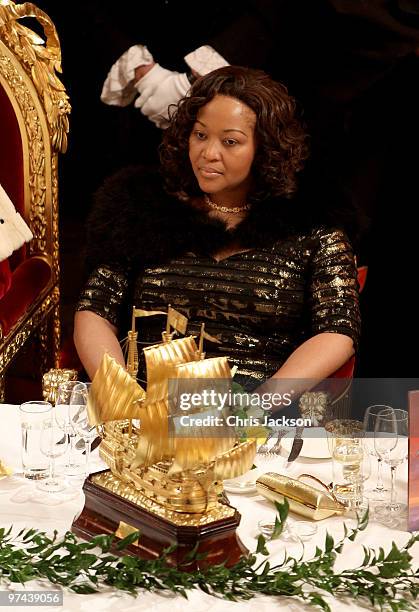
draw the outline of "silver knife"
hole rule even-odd
[[[287,460],[286,468],[288,468],[290,464],[298,458],[302,449],[304,442],[302,438],[302,434],[305,427],[300,426],[296,427],[296,431],[291,450]]]
[[[91,452],[92,452],[98,447],[102,440],[103,439],[99,436],[97,436],[93,441],[91,445]],[[84,450],[82,454],[86,454],[86,450]]]

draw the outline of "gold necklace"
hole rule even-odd
[[[204,194],[204,198],[205,202],[208,206],[214,210],[225,213],[238,214],[250,210],[251,206],[250,204],[245,204],[241,206],[231,208],[226,206],[222,206],[215,203],[211,200],[207,194]]]

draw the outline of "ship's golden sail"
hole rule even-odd
[[[105,355],[92,383],[89,401],[89,422],[99,426],[103,439],[99,449],[100,455],[109,467],[113,475],[112,488],[119,479],[121,486],[129,485],[150,501],[160,504],[171,512],[204,513],[215,507],[220,489],[219,480],[238,476],[250,469],[255,455],[255,441],[238,443],[231,427],[226,426],[223,411],[216,405],[195,406],[188,414],[193,421],[187,435],[179,433],[178,425],[184,413],[179,405],[177,394],[186,380],[190,393],[200,393],[205,387],[214,383],[221,385],[223,392],[227,392],[232,378],[231,370],[226,357],[205,358],[202,347],[204,330],[202,326],[199,346],[192,336],[173,339],[172,328],[186,332],[186,318],[169,307],[166,330],[162,334],[163,342],[143,349],[147,374],[147,387],[146,392],[132,376],[138,361],[135,350],[131,347],[127,355],[132,358],[126,370],[108,355]],[[218,416],[218,426],[203,426],[199,416]],[[143,315],[141,310],[133,309],[133,327],[128,338],[136,342],[135,318]],[[98,475],[98,485],[110,481],[106,475]]]
[[[101,362],[100,367],[92,383],[89,395],[88,408],[89,421],[91,425],[97,425],[112,421],[116,421],[126,419],[138,419],[140,405],[145,401],[146,393],[144,389],[131,377],[129,373],[107,354],[105,354]]]

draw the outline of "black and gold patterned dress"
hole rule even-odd
[[[144,265],[130,263],[125,267],[118,258],[108,256],[105,248],[102,262],[95,266],[80,297],[77,309],[93,311],[118,327],[122,336],[127,330],[120,325],[132,305],[148,310],[166,310],[169,304],[189,318],[188,332],[196,333],[203,321],[207,332],[219,340],[219,344],[206,342],[206,356],[227,355],[231,363],[238,366],[238,380],[250,390],[274,374],[294,350],[308,338],[322,332],[340,333],[351,337],[357,350],[360,328],[357,274],[352,248],[344,232],[340,229],[318,226],[310,231],[293,232],[278,239],[255,240],[257,246],[219,261],[214,260],[207,246],[191,239],[191,249],[187,248],[188,242],[177,245],[184,252],[173,256],[160,254],[156,263],[152,262],[153,237],[148,238]],[[165,317],[148,317],[140,321],[139,340],[146,343],[159,341]],[[168,232],[165,239],[171,241],[177,233]],[[161,219],[160,227],[164,233],[165,220]]]

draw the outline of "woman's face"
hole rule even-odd
[[[195,176],[202,191],[211,195],[217,203],[235,205],[245,202],[251,183],[251,169],[256,149],[254,132],[256,121],[256,116],[253,110],[238,99],[222,95],[218,95],[200,109],[189,139],[189,156]]]

